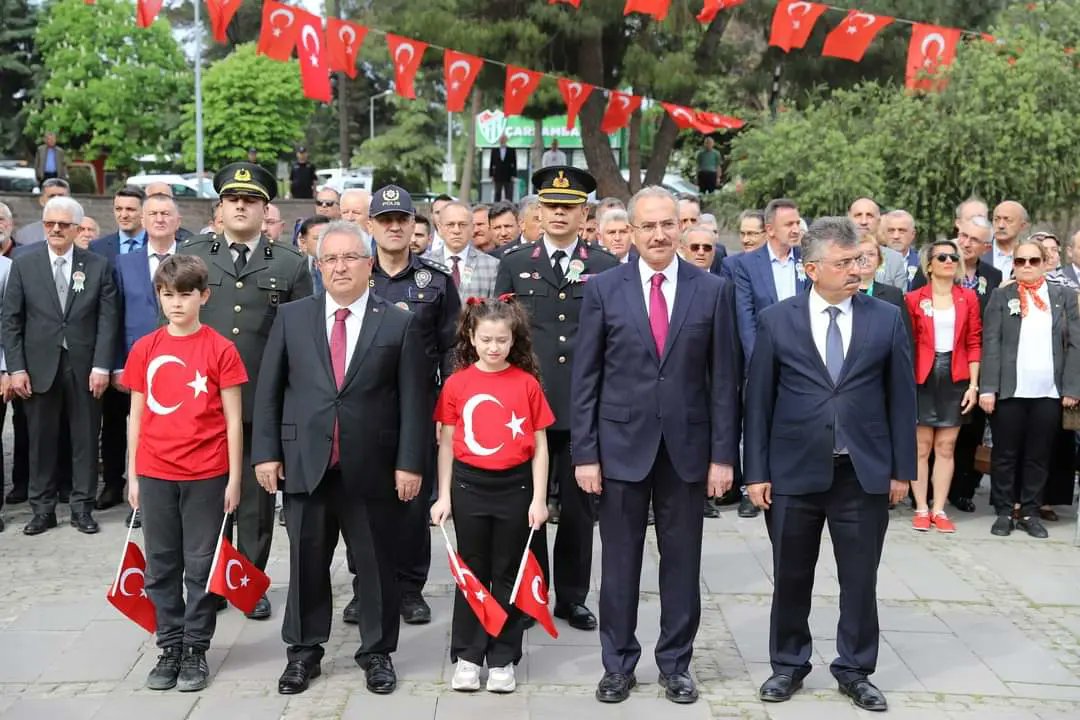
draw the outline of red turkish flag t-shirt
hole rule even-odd
[[[435,421],[454,427],[453,442],[454,457],[463,463],[488,470],[505,470],[531,460],[535,449],[534,433],[551,425],[555,419],[538,380],[522,369],[512,365],[500,372],[485,372],[472,365],[451,375],[441,391],[435,414]]]
[[[172,336],[164,326],[134,343],[123,372],[122,381],[130,390],[144,394],[145,405],[142,413],[136,455],[136,471],[138,475],[164,480],[200,480],[226,475],[229,470],[226,425],[221,396],[222,389],[241,385],[248,381],[246,370],[234,344],[205,324],[192,335]]]

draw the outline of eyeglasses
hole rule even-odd
[[[1014,257],[1013,264],[1016,267],[1023,267],[1028,266],[1034,268],[1041,266],[1043,261],[1041,257],[1036,256],[1034,257]]]
[[[711,244],[705,243],[693,243],[688,245],[689,250],[694,253],[703,252],[712,252],[715,250],[715,246]]]
[[[59,221],[43,221],[42,224],[45,230],[51,230],[55,228],[64,231],[76,226],[76,223]]]
[[[339,201],[316,201],[316,205],[319,207],[329,208],[337,205]]]
[[[855,266],[864,267],[870,265],[870,260],[863,254],[858,256],[834,261],[816,260],[806,260],[805,263],[813,263],[819,265],[828,265],[839,271],[847,270]]]
[[[959,255],[955,254],[947,253],[939,253],[934,256],[933,259],[941,263],[950,262],[955,264],[960,260]]]
[[[353,265],[368,257],[354,253],[348,253],[340,255],[328,255],[318,259],[321,265],[331,266],[336,266],[339,262],[343,262],[347,265]]]
[[[679,222],[673,219],[669,219],[659,222],[650,222],[639,225],[633,225],[634,228],[648,235],[653,235],[658,228],[665,234],[675,233],[680,227]]]

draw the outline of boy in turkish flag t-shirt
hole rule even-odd
[[[128,499],[134,510],[141,510],[146,554],[145,591],[156,608],[157,644],[162,652],[146,682],[150,689],[202,690],[208,682],[208,669],[205,658],[216,624],[216,596],[204,592],[225,513],[234,511],[240,498],[242,451],[241,386],[249,379],[235,345],[199,320],[199,310],[209,297],[207,266],[195,256],[174,255],[162,261],[153,277],[159,304],[169,324],[137,340],[128,357],[121,381],[132,393],[129,422]]]
[[[493,692],[512,692],[516,686],[514,667],[520,659],[525,617],[508,603],[521,557],[529,538],[530,527],[538,529],[547,519],[548,454],[545,430],[555,419],[538,380],[537,362],[531,350],[530,327],[524,311],[509,295],[496,300],[467,299],[460,322],[456,352],[459,370],[449,377],[440,393],[434,419],[441,424],[438,470],[439,496],[430,513],[436,525],[453,515],[459,554],[478,580],[508,611],[509,617],[498,637],[489,637],[462,594],[456,596],[452,624],[451,657],[457,664],[451,688],[464,691],[479,689],[479,670],[486,660],[489,670],[487,689]]]

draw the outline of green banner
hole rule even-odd
[[[476,148],[491,148],[498,147],[500,135],[507,135],[507,146],[513,148],[528,148],[534,145],[535,125],[532,119],[521,116],[505,117],[501,110],[486,110],[476,115]],[[552,140],[558,140],[559,147],[563,149],[575,149],[583,147],[580,132],[580,123],[576,123],[573,129],[566,129],[566,115],[546,117],[542,123],[543,147],[548,148]],[[611,147],[620,147],[622,133],[616,133],[610,136]]]

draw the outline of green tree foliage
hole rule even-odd
[[[445,147],[440,147],[435,141],[441,134],[445,134],[445,111],[431,107],[420,99],[418,87],[418,100],[410,100],[390,95],[382,101],[394,107],[393,122],[374,138],[363,143],[354,155],[354,164],[385,169],[393,169],[407,177],[424,179],[424,185],[411,187],[431,187],[441,176],[439,171],[445,158]]]
[[[21,110],[33,85],[34,43],[37,9],[25,0],[0,0],[0,53],[0,155],[9,153],[26,154],[32,147],[31,142],[20,143],[22,127],[25,119]]]
[[[108,169],[132,169],[135,157],[149,153],[161,154],[176,151],[178,144],[175,131],[179,123],[179,108],[192,92],[192,77],[168,23],[160,20],[145,30],[134,27],[134,6],[126,0],[99,0],[92,7],[79,0],[57,0],[44,9],[35,42],[42,59],[42,82],[36,87],[26,129],[28,136],[38,137],[47,129],[55,129],[61,144],[73,151],[75,156],[91,160],[105,154]]]
[[[257,147],[262,163],[272,162],[279,156],[291,156],[294,146],[303,140],[305,126],[315,104],[303,97],[297,61],[281,63],[256,54],[255,45],[249,43],[237,47],[229,56],[211,65],[203,75],[204,157],[207,168],[213,168],[245,158],[247,147]],[[194,106],[190,104],[186,107],[182,129],[184,162],[191,167],[195,161]]]

